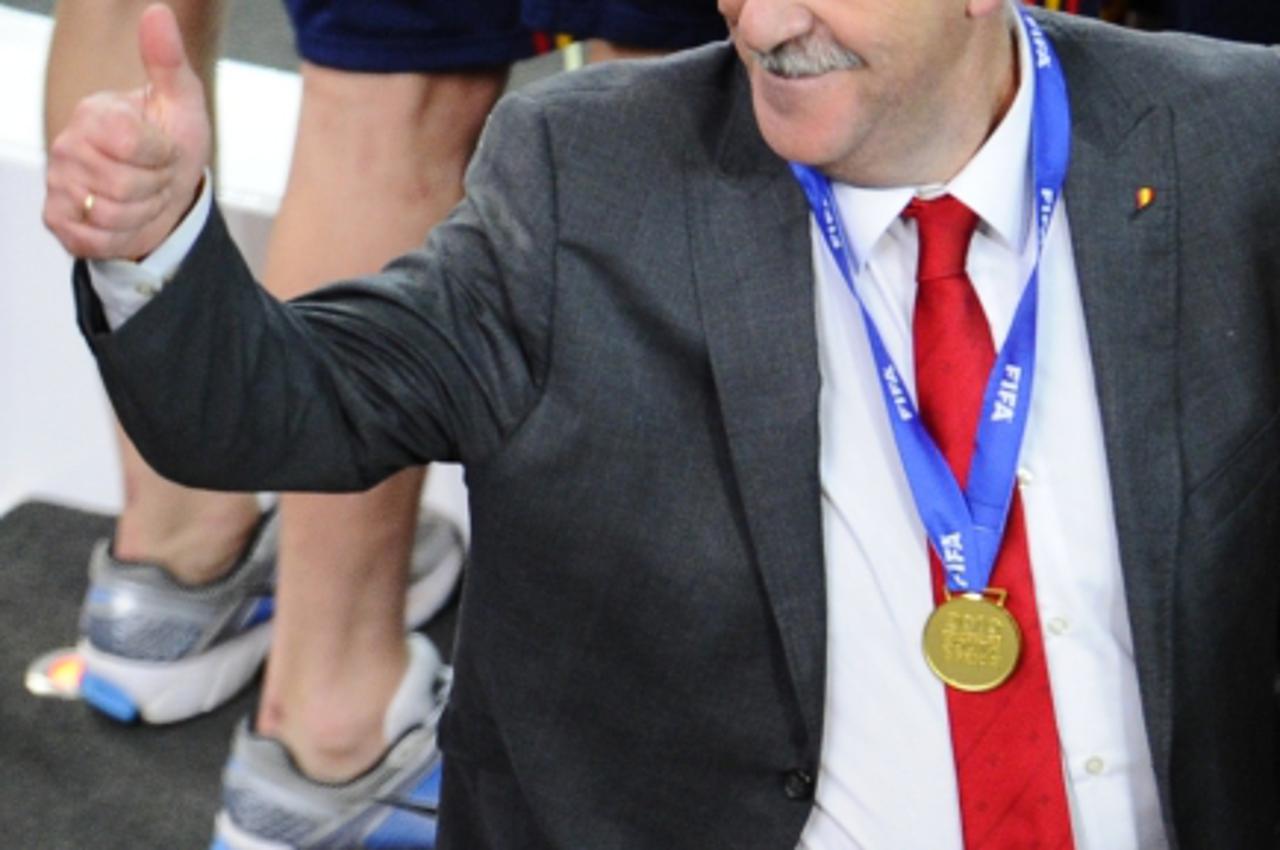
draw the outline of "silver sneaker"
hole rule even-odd
[[[80,695],[94,708],[122,722],[173,723],[215,709],[238,693],[254,675],[268,652],[275,601],[275,565],[278,546],[278,515],[274,510],[265,513],[245,551],[227,575],[211,583],[194,586],[179,583],[159,565],[125,562],[112,555],[108,540],[99,541],[90,557],[89,586],[81,613],[79,651],[86,665]],[[420,515],[412,554],[405,624],[414,629],[434,616],[452,596],[466,556],[460,531],[446,518],[423,510]]]
[[[420,635],[410,635],[410,670],[405,679],[416,686],[416,718],[396,739],[373,767],[352,781],[340,784],[319,783],[302,775],[282,743],[255,734],[245,721],[235,731],[231,755],[223,773],[223,807],[216,820],[212,850],[351,850],[358,848],[393,848],[411,850],[434,848],[442,760],[436,744],[436,724],[447,698],[451,672],[430,642]]]
[[[274,605],[275,562],[279,520],[274,510],[264,514],[244,553],[226,575],[211,583],[194,586],[181,584],[157,564],[124,562],[112,555],[108,540],[98,541],[90,557],[89,586],[81,613],[78,650],[86,665],[80,694],[91,706],[122,722],[168,723],[188,718],[217,707],[237,693],[255,673],[269,646]]]

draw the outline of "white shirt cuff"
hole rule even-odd
[[[212,176],[206,168],[200,194],[192,208],[169,236],[151,253],[139,262],[124,260],[88,260],[87,266],[91,284],[101,302],[106,320],[112,330],[117,329],[150,301],[173,276],[193,246],[207,221],[212,207]]]

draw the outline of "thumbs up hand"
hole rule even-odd
[[[94,259],[136,259],[151,253],[172,231],[195,201],[210,155],[212,131],[201,83],[186,57],[177,23],[169,7],[155,3],[144,12],[139,24],[139,47],[148,82],[145,88],[131,92],[106,92],[88,97],[77,106],[69,122],[50,147],[47,169],[44,224],[73,255]]]

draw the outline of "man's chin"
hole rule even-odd
[[[764,137],[766,144],[774,153],[785,161],[810,166],[824,172],[829,171],[831,164],[831,158],[827,151],[821,150],[816,145],[802,143],[786,137],[776,138],[766,133]]]
[[[785,160],[822,168],[834,159],[835,140],[829,137],[832,129],[830,118],[814,110],[793,107],[783,111],[773,108],[772,104],[757,97],[753,103],[757,126],[767,145],[779,156]]]

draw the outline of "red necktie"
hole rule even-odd
[[[1058,737],[1035,598],[1021,501],[1016,491],[990,586],[1007,590],[1006,606],[1021,628],[1024,645],[1018,667],[1008,681],[992,691],[972,694],[946,687],[966,850],[1060,850],[1073,847]],[[962,487],[967,479],[983,394],[996,355],[985,314],[965,269],[969,245],[978,217],[954,197],[946,196],[931,201],[912,201],[903,215],[917,220],[919,236],[918,288],[913,319],[914,352],[919,413]],[[943,570],[931,547],[930,559],[936,603],[942,602]]]

